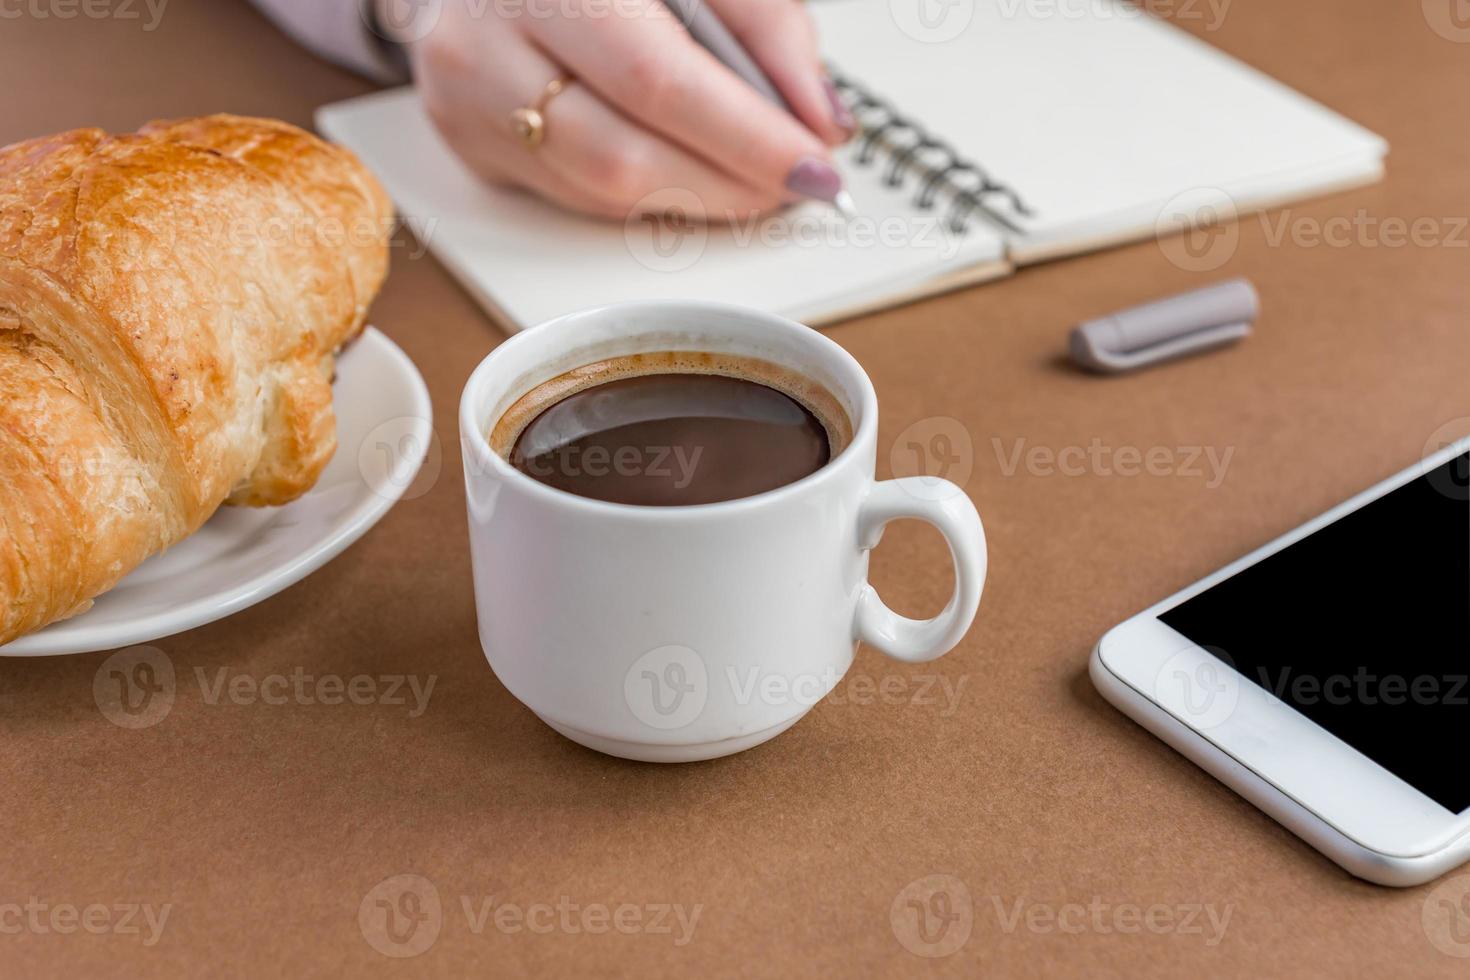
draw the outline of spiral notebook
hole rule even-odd
[[[411,88],[389,91],[321,108],[316,121],[324,134],[351,147],[379,174],[408,225],[482,304],[513,330],[586,306],[627,299],[698,298],[739,302],[818,324],[1010,273],[1018,265],[1142,238],[1380,179],[1387,147],[1382,139],[1171,25],[1122,3],[1052,4],[991,0],[925,6],[877,0],[822,0],[811,6],[833,75],[860,120],[863,132],[837,156],[861,215],[846,224],[823,205],[805,204],[757,221],[710,227],[688,219],[675,199],[659,214],[618,223],[581,218],[518,192],[486,187],[469,174],[439,139]]]

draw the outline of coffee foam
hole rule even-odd
[[[624,355],[594,362],[568,371],[538,385],[514,402],[501,416],[487,436],[492,450],[508,460],[518,435],[543,411],[579,391],[620,379],[661,374],[702,374],[742,379],[766,385],[796,400],[815,416],[826,432],[833,459],[852,442],[852,421],[835,396],[823,386],[795,371],[769,361],[740,355],[695,351],[663,351]]]

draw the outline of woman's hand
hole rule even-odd
[[[424,37],[407,40],[415,78],[430,117],[449,144],[470,167],[489,182],[525,187],[568,208],[617,219],[678,206],[688,211],[691,191],[703,210],[690,216],[711,221],[735,220],[786,201],[821,193],[824,182],[834,183],[828,150],[851,134],[852,117],[837,99],[820,65],[813,27],[799,0],[679,0],[708,3],[776,85],[798,118],[770,103],[690,38],[681,21],[659,0],[443,0],[437,21]],[[511,129],[511,112],[534,101],[550,81],[563,75],[573,80],[545,106],[545,141],[532,150]]]

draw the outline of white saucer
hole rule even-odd
[[[287,506],[266,509],[222,507],[199,531],[162,554],[150,558],[97,600],[89,611],[0,647],[0,656],[46,656],[118,648],[163,637],[215,621],[261,601],[294,584],[334,558],[372,527],[411,486],[432,440],[431,405],[425,382],[407,355],[383,334],[370,326],[337,360],[337,376],[333,386],[338,448],[313,490]]]

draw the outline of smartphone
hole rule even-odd
[[[1454,443],[1106,632],[1089,661],[1091,678],[1104,698],[1350,872],[1371,882],[1402,887],[1426,882],[1470,858],[1470,773],[1463,756],[1470,737],[1470,440]]]

